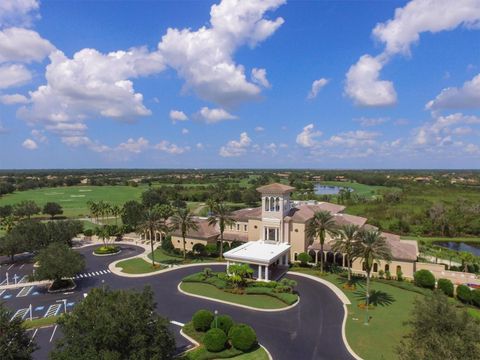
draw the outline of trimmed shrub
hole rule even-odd
[[[84,236],[89,237],[93,236],[94,232],[93,229],[86,229],[84,232]]]
[[[414,282],[417,286],[425,288],[434,289],[435,287],[435,277],[430,271],[423,269],[416,272],[415,271],[414,278]]]
[[[211,329],[216,328],[218,328],[222,330],[227,335],[230,329],[234,324],[233,320],[232,319],[229,315],[219,315],[221,316],[217,316],[217,318],[213,320],[210,326]]]
[[[215,244],[207,244],[205,247],[205,252],[206,252],[208,256],[213,257],[217,257],[219,253],[218,252],[217,245]]]
[[[306,266],[308,262],[310,262],[312,261],[312,257],[307,253],[305,252],[301,252],[303,253],[298,254],[297,258],[300,262],[302,266]]]
[[[226,348],[227,337],[224,331],[218,328],[214,328],[209,330],[208,330],[203,339],[204,345],[208,351],[213,352],[220,352]]]
[[[228,334],[232,344],[236,349],[246,352],[252,349],[257,343],[257,339],[255,331],[249,326],[245,324],[235,324],[230,330]]]
[[[210,325],[214,317],[213,313],[207,310],[198,310],[193,316],[192,320],[194,328],[198,331],[207,331],[210,327]]]
[[[476,289],[472,291],[472,301],[475,306],[480,307],[480,289]]]
[[[457,298],[464,303],[470,303],[472,300],[472,292],[468,286],[466,285],[459,285],[457,288]]]
[[[454,286],[452,282],[448,279],[439,279],[437,285],[438,289],[439,289],[446,295],[450,297],[453,297],[454,293]]]
[[[171,237],[172,236],[167,236],[162,240],[161,245],[162,249],[166,251],[166,252],[170,252],[175,250],[175,248],[172,242]]]

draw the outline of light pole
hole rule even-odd
[[[57,303],[62,302],[63,302],[64,306],[64,312],[66,315],[67,311],[67,299],[61,299],[56,301]]]
[[[218,328],[218,322],[217,318],[218,312],[216,309],[214,312],[215,328]]]
[[[6,280],[8,286],[9,284],[9,275],[7,271],[6,273]]]
[[[102,287],[104,293],[105,291],[105,280],[103,279],[101,281],[102,283]]]
[[[30,304],[29,306],[30,320],[31,322],[32,320],[32,305]]]

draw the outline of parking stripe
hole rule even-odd
[[[4,294],[3,293],[7,290],[4,289],[2,290],[0,290],[0,296]]]
[[[10,321],[18,317],[22,319],[23,319],[28,312],[29,310],[29,308],[25,308],[21,309],[18,309],[12,317]]]
[[[56,331],[56,330],[58,326],[57,324],[56,326],[55,326],[50,339],[49,342],[52,342],[52,340]]]
[[[54,305],[50,305],[46,312],[44,316],[45,318],[48,317],[54,316],[58,314],[59,310],[60,310],[61,304],[52,304]]]
[[[34,286],[26,286],[28,287],[23,287],[16,296],[17,297],[23,297],[28,296],[31,291],[33,290]]]

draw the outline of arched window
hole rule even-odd
[[[275,203],[276,201],[276,210],[277,212],[280,211],[280,199],[281,198],[277,197]]]
[[[385,272],[389,271],[389,264],[386,264],[385,267]]]
[[[365,262],[362,262],[362,270],[365,271],[366,271],[366,266]]]
[[[399,274],[402,270],[401,271],[401,267],[399,264],[396,268],[396,274]]]
[[[273,211],[271,212],[275,211],[275,199],[276,198],[272,197],[270,199],[270,211]]]
[[[269,211],[269,197],[265,197],[265,211]]]
[[[376,263],[374,263],[373,268],[373,272],[378,272],[378,264]]]

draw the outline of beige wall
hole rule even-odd
[[[248,241],[254,241],[262,239],[261,234],[262,236],[262,230],[263,224],[262,226],[262,221],[253,219],[248,220]]]
[[[421,270],[423,269],[428,270],[434,273],[443,271],[446,269],[446,265],[442,264],[425,263],[421,262],[417,262],[416,265],[416,271]]]
[[[185,246],[187,251],[191,251],[193,250],[193,246],[198,243],[202,244],[205,246],[209,243],[214,243],[216,242],[211,239],[207,240],[203,240],[190,238],[187,237]],[[178,249],[183,250],[183,245],[182,241],[183,241],[182,237],[173,235],[171,239],[172,241],[173,246]]]
[[[306,231],[305,224],[301,223],[296,223],[290,222],[290,233],[291,255],[291,261],[295,258],[294,254],[296,253],[299,254],[306,251],[308,247],[309,243],[305,231]]]
[[[388,264],[390,273],[392,277],[395,277],[396,275],[397,266],[400,266],[404,277],[406,278],[413,279],[413,275],[415,270],[415,263],[413,262],[394,260],[390,262],[380,261],[378,267],[377,273],[372,271],[372,276],[378,276],[378,272],[381,270],[385,271],[385,265]],[[357,259],[353,262],[352,269],[355,272],[362,272],[362,259]]]

